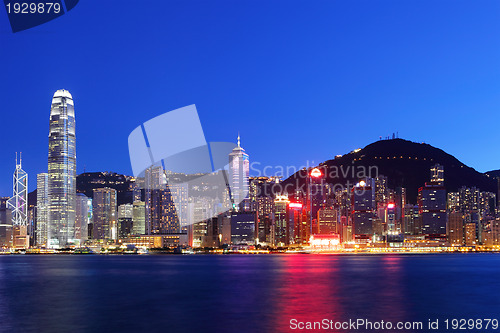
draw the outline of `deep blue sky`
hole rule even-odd
[[[481,172],[500,168],[499,142],[500,96],[500,1],[490,1],[367,1],[273,1],[188,1],[131,1],[81,1],[72,11],[53,21],[26,31],[12,34],[4,8],[0,8],[0,61],[2,65],[0,88],[2,116],[0,136],[0,195],[10,195],[15,151],[22,151],[24,168],[31,175],[30,190],[35,188],[36,173],[46,171],[48,125],[51,97],[55,90],[65,87],[74,95],[77,118],[77,172],[107,170],[131,174],[127,143],[128,134],[139,124],[166,111],[196,103],[208,141],[234,141],[239,130],[245,148],[252,160],[271,165],[303,165],[308,159],[316,163],[366,145],[397,130],[402,138],[426,142],[443,149]]]

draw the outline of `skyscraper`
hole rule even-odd
[[[73,100],[71,94],[66,90],[62,89],[56,91],[53,96],[50,115],[49,138],[48,167],[48,245],[51,247],[57,247],[64,246],[72,242],[74,237],[74,233],[76,202],[76,158],[75,135],[75,117]]]
[[[22,168],[21,161],[21,157],[18,162],[16,155],[16,168],[13,177],[13,195],[7,202],[8,208],[12,210],[13,238],[13,244],[15,248],[25,249],[29,247],[28,222],[28,196],[27,185],[28,175]]]
[[[13,238],[12,217],[12,212],[7,206],[8,197],[0,197],[0,248],[3,247],[9,248],[12,247]]]
[[[287,209],[289,202],[288,196],[284,195],[277,195],[274,202],[275,209],[274,228],[274,234],[275,234],[274,238],[276,246],[285,246],[289,245],[289,239],[287,231],[288,231],[287,224]]]
[[[119,238],[123,238],[128,237],[132,234],[133,222],[133,205],[129,203],[118,206],[118,216],[117,233]]]
[[[133,228],[132,233],[135,235],[141,235],[145,234],[146,231],[145,226],[145,203],[142,201],[134,201],[133,206],[133,214],[132,218]]]
[[[233,203],[235,208],[238,208],[238,206],[243,200],[248,198],[249,186],[249,155],[245,151],[240,145],[240,137],[238,134],[238,144],[229,155],[229,180],[231,188],[231,192]]]
[[[28,201],[28,197],[27,184],[28,176],[26,172],[22,169],[22,164],[21,158],[17,161],[17,154],[16,156],[16,168],[13,175],[13,196],[8,200],[7,204],[8,208],[12,210],[12,224],[15,226],[27,226]]]
[[[446,190],[444,186],[444,174],[443,167],[437,164],[431,168],[431,182],[425,183],[425,186],[420,188],[418,194],[418,199],[419,213],[421,221],[422,233],[429,235],[446,235],[447,214],[446,210],[447,206],[447,197]]]
[[[356,186],[351,189],[351,216],[356,235],[373,235],[373,219],[375,216],[375,196],[374,181],[371,177],[359,182]]]
[[[74,235],[75,240],[79,240],[82,245],[88,238],[88,228],[90,216],[90,213],[92,209],[91,205],[92,201],[86,196],[82,193],[77,193],[76,200],[75,228],[75,237]]]
[[[93,223],[92,238],[98,240],[116,239],[117,229],[116,230],[117,222],[117,192],[115,189],[104,187],[104,188],[93,189]]]
[[[36,225],[37,241],[37,245],[47,245],[48,219],[48,173],[41,173],[37,175],[37,221]]]

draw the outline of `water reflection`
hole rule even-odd
[[[274,305],[277,309],[274,330],[282,332],[289,331],[290,325],[292,318],[298,322],[320,322],[324,319],[336,321],[343,317],[341,301],[339,295],[339,288],[342,286],[339,280],[338,263],[336,257],[328,256],[295,255],[282,257],[280,267],[282,272],[279,276],[280,280],[278,290],[278,294],[274,301]]]
[[[500,312],[500,255],[472,254],[414,256],[394,255],[293,255],[163,256],[0,256],[0,331],[15,332],[224,332],[290,332],[290,320],[314,322],[326,319],[336,322],[360,319],[393,322],[415,320],[426,322],[428,318],[496,318]]]

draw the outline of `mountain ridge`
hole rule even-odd
[[[353,183],[358,182],[362,177],[353,176],[352,172],[345,173],[346,168],[354,168],[358,170],[362,168],[376,170],[378,175],[382,175],[388,177],[388,187],[394,189],[401,187],[406,188],[409,202],[416,203],[418,189],[430,181],[430,168],[436,164],[444,165],[445,186],[448,192],[457,191],[461,186],[476,187],[483,191],[497,193],[496,171],[492,171],[491,174],[479,172],[461,162],[455,157],[438,148],[426,143],[418,143],[398,138],[376,141],[362,148],[326,161],[317,165],[324,170],[327,183],[344,185],[348,182]],[[304,168],[286,179],[283,184],[303,184],[306,174]],[[339,169],[344,171],[335,175],[334,171]],[[372,173],[370,177],[376,177]]]

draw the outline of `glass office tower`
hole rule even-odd
[[[74,104],[71,94],[65,89],[55,91],[52,101],[50,116],[49,144],[48,163],[48,184],[47,188],[48,196],[48,247],[63,247],[73,242],[74,236],[76,196],[76,158],[75,135],[75,121]]]

